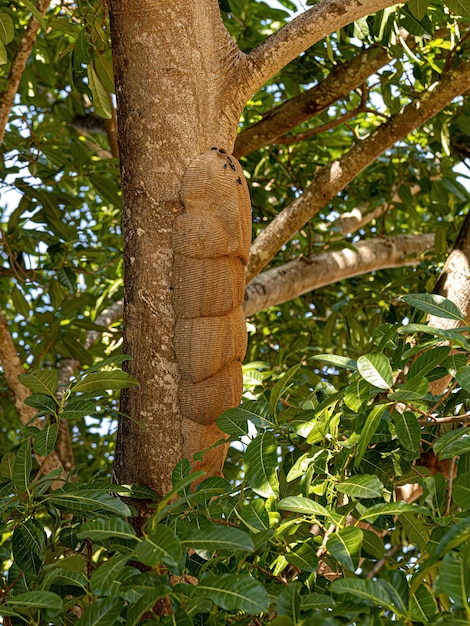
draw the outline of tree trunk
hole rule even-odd
[[[121,411],[132,419],[122,417],[119,426],[114,471],[117,482],[147,484],[161,495],[171,489],[171,471],[177,461],[213,444],[223,436],[213,421],[205,424],[194,423],[182,412],[179,393],[183,364],[175,346],[175,330],[177,323],[174,304],[174,227],[183,211],[181,188],[185,171],[202,154],[215,147],[231,152],[243,103],[235,98],[227,99],[228,88],[233,94],[234,82],[231,78],[241,55],[222,23],[217,1],[169,0],[110,0],[110,11],[116,83],[123,203],[123,222],[125,267],[124,352],[132,356],[128,371],[140,381],[140,387],[122,392]],[[192,465],[213,475],[221,472],[225,453],[224,445],[210,451],[199,464]],[[210,360],[211,346],[207,346],[207,354],[199,355],[202,360]],[[223,394],[225,389],[211,389],[212,394]]]

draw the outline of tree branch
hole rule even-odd
[[[388,149],[437,113],[447,105],[456,97],[470,88],[470,59],[466,59],[457,67],[444,76],[438,85],[423,94],[404,108],[401,112],[379,127],[365,139],[356,143],[342,158],[316,171],[312,182],[302,195],[282,211],[266,228],[252,244],[251,255],[246,274],[248,282],[258,274],[289,239],[313,216],[332,199],[365,168]]]
[[[333,283],[342,280],[380,269],[400,267],[418,263],[422,255],[434,245],[434,234],[424,234],[422,235],[401,235],[357,242],[353,251],[349,248],[339,251],[326,252],[307,258],[300,258],[262,273],[247,285],[244,306],[245,315],[250,316],[277,304],[290,300],[305,293]]]
[[[277,139],[297,126],[328,109],[330,105],[347,95],[366,81],[368,77],[376,72],[389,61],[387,50],[377,46],[373,46],[357,55],[354,59],[339,66],[326,78],[310,89],[272,109],[258,122],[239,133],[235,143],[234,154],[238,159],[266,145],[275,143]]]
[[[302,52],[331,33],[351,23],[360,18],[395,4],[395,0],[323,0],[313,7],[293,19],[284,27],[272,35],[245,57],[248,72],[245,88],[247,99],[269,79]]]
[[[34,408],[24,404],[24,400],[31,394],[30,390],[19,381],[18,376],[24,373],[24,370],[9,332],[7,322],[0,307],[0,361],[7,384],[13,396],[15,407],[21,423],[24,426],[30,423],[36,413]],[[35,454],[36,460],[40,468],[42,474],[47,474],[52,471],[60,468],[62,471],[62,477],[65,481],[66,475],[57,455],[54,451],[46,457]],[[42,430],[44,426],[43,420],[37,419],[29,424]],[[63,486],[63,480],[55,480],[52,485],[52,489],[56,489]]]
[[[14,100],[16,94],[19,86],[20,80],[33,47],[35,43],[40,24],[33,14],[30,18],[24,34],[21,40],[12,63],[7,81],[6,89],[0,95],[0,144],[4,143],[3,142],[5,130]],[[38,0],[37,4],[37,8],[41,15],[44,16],[51,0]]]

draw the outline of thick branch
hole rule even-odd
[[[395,0],[323,0],[292,20],[285,26],[267,39],[246,57],[249,75],[245,85],[247,98],[264,84],[267,80],[300,54],[308,48],[328,35],[362,17],[396,4]]]
[[[382,269],[400,267],[418,263],[423,253],[434,245],[434,234],[424,234],[422,235],[401,235],[358,242],[353,250],[349,248],[339,251],[325,252],[309,258],[300,258],[262,273],[248,284],[245,295],[245,315],[249,316],[275,305],[292,299],[305,293],[347,278]]]
[[[436,114],[455,98],[470,88],[470,59],[467,59],[446,75],[434,89],[428,91],[404,108],[401,112],[379,127],[365,139],[355,144],[353,148],[339,160],[317,170],[311,184],[298,199],[294,201],[275,218],[258,237],[252,245],[251,256],[247,269],[247,282],[258,274],[289,239],[314,215],[339,193],[343,188],[380,155]]]
[[[0,307],[0,361],[7,384],[12,394],[14,402],[20,421],[23,426],[30,423],[36,413],[34,408],[24,404],[24,400],[32,393],[19,381],[18,376],[24,373],[23,367],[17,353],[12,339],[8,329],[7,322]],[[52,471],[60,468],[64,479],[65,475],[57,454],[53,452],[46,457],[35,454],[35,458],[41,469],[41,474],[47,474]],[[36,419],[31,425],[40,429],[44,429],[44,424],[40,419]],[[53,482],[52,488],[60,488],[63,484],[63,480]]]
[[[269,144],[275,143],[277,139],[300,124],[323,112],[332,104],[347,95],[366,81],[368,77],[376,72],[390,60],[386,50],[378,46],[374,46],[362,52],[350,61],[339,66],[326,78],[310,89],[272,109],[258,122],[244,130],[238,135],[235,143],[234,154],[238,158]]]
[[[27,27],[19,45],[12,63],[7,81],[7,87],[0,95],[0,144],[3,144],[5,129],[19,84],[28,59],[35,43],[40,24],[38,20],[32,15],[29,20]],[[51,0],[38,0],[37,5],[38,11],[44,16]]]

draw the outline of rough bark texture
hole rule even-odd
[[[12,63],[7,81],[6,89],[0,95],[0,144],[3,144],[5,129],[13,104],[25,66],[33,48],[40,25],[39,21],[32,15],[30,18],[24,34],[20,42]],[[41,15],[44,16],[51,0],[38,0],[37,4],[37,8]]]
[[[247,270],[247,282],[256,276],[291,237],[313,216],[333,198],[359,173],[385,151],[444,108],[453,98],[463,93],[470,88],[470,62],[468,58],[447,74],[433,90],[427,92],[405,107],[402,112],[380,127],[365,139],[359,142],[341,159],[317,170],[311,184],[299,198],[295,200],[274,219],[253,243],[251,255]]]
[[[377,270],[416,264],[422,255],[434,245],[434,234],[423,235],[402,235],[358,242],[353,250],[347,248],[340,251],[325,252],[312,257],[296,259],[284,265],[266,271],[251,281],[246,290],[245,315],[250,316],[269,307],[289,300],[302,294],[335,282]]]

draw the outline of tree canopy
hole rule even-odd
[[[219,0],[223,24],[240,50],[245,103],[233,149],[248,181],[252,204],[253,236],[244,303],[249,335],[243,403],[220,416],[218,426],[231,443],[223,478],[192,473],[189,460],[174,459],[170,494],[156,494],[147,486],[111,484],[116,429],[119,418],[118,392],[140,383],[122,370],[123,255],[118,134],[108,6],[102,2],[15,1],[0,4],[0,137],[3,141],[0,212],[0,418],[0,500],[3,562],[0,601],[3,624],[274,624],[443,624],[466,624],[469,619],[469,521],[468,368],[467,309],[430,293],[461,230],[468,207],[470,108],[469,0],[411,0],[407,3],[310,1],[302,12],[292,0],[279,0],[280,9],[260,0]],[[134,529],[129,521],[141,500],[147,505],[147,525]],[[428,314],[463,326],[455,331],[425,324]]]

